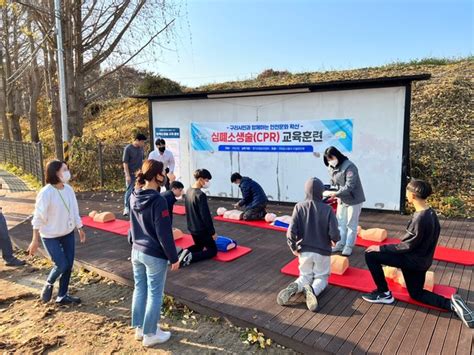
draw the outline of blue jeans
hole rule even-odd
[[[142,328],[145,335],[151,334],[155,334],[157,330],[157,323],[159,322],[165,283],[168,265],[168,261],[164,259],[154,257],[147,255],[140,251],[133,249],[131,258],[132,262],[135,286],[133,294],[132,307],[132,327]]]
[[[126,185],[126,189],[124,197],[124,207],[128,212],[130,209],[130,197],[133,191],[135,184],[136,178],[134,174],[132,174],[131,177],[131,181],[129,185]]]
[[[341,240],[337,242],[337,246],[343,246],[354,247],[357,235],[357,228],[362,207],[362,203],[355,205],[349,205],[339,202],[336,215],[338,222]]]
[[[50,238],[41,238],[44,246],[46,250],[55,264],[48,277],[47,282],[52,285],[60,276],[59,285],[58,297],[63,297],[67,295],[68,288],[69,284],[74,261],[75,251],[75,239],[74,232],[62,237]]]
[[[7,225],[6,220],[3,214],[3,213],[0,212],[0,248],[2,252],[2,256],[5,261],[5,262],[9,262],[13,260],[14,258],[13,254],[13,250],[11,241],[9,237]]]

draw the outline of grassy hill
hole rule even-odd
[[[432,74],[432,80],[417,82],[413,83],[411,122],[411,168],[413,176],[429,180],[434,186],[436,193],[432,199],[432,204],[443,214],[451,216],[467,216],[472,215],[474,203],[472,192],[472,141],[474,110],[473,104],[474,82],[474,59],[470,57],[462,60],[452,61],[441,59],[429,59],[407,63],[397,63],[379,67],[353,70],[301,73],[296,74],[268,71],[255,79],[206,85],[192,90],[211,90],[307,83],[392,76],[427,73]],[[145,100],[121,99],[97,103],[90,107],[82,141],[86,142],[100,140],[107,144],[115,144],[129,141],[137,130],[148,132],[148,119],[147,106]],[[46,127],[39,133],[44,142],[51,142],[52,130]]]

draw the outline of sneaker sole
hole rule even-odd
[[[277,302],[280,306],[284,306],[288,305],[290,299],[295,293],[287,289],[283,289],[285,290],[280,291],[277,297]]]
[[[472,329],[472,325],[468,325],[470,324],[465,320],[464,315],[465,307],[464,309],[463,305],[460,305],[460,301],[452,297],[451,296],[451,300],[453,305],[455,309],[455,312],[460,319],[467,327]]]
[[[364,300],[370,303],[388,304],[390,304],[394,303],[395,299],[392,297],[389,299],[385,299],[371,300],[366,298],[362,296],[363,300]]]
[[[317,298],[314,294],[307,297],[306,298],[306,303],[308,310],[310,310],[312,312],[316,311],[318,304]]]

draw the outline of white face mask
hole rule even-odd
[[[203,186],[203,188],[208,189],[209,189],[209,188],[211,184],[210,180],[209,182],[208,180]]]
[[[177,200],[182,200],[183,196],[182,195],[177,197],[175,196],[176,201]]]
[[[328,161],[328,164],[332,167],[336,167],[338,165],[338,161],[339,160],[336,159]]]
[[[60,180],[64,183],[68,183],[70,181],[71,177],[71,175],[69,171],[64,171],[62,174],[62,176]]]

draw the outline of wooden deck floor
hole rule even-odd
[[[309,312],[300,301],[293,307],[281,307],[276,304],[276,294],[293,279],[278,272],[280,268],[292,259],[283,233],[237,225],[216,222],[217,233],[237,239],[241,245],[249,246],[253,249],[251,253],[235,261],[228,263],[213,261],[202,262],[168,275],[166,291],[198,312],[225,317],[241,326],[256,327],[278,342],[304,353],[356,353],[473,354],[473,332],[467,328],[453,315],[399,302],[385,306],[365,303],[360,297],[360,293],[331,285],[319,297],[320,307],[316,313]],[[89,229],[87,245],[78,245],[76,261],[118,281],[132,285],[131,265],[129,260],[130,248],[125,238],[108,233]],[[453,286],[474,308],[474,285],[472,268],[435,261],[431,269],[435,271],[437,282]],[[469,250],[474,250],[472,226],[469,221],[453,220],[442,220],[441,245]],[[360,224],[366,228],[380,226],[386,228],[392,237],[401,237],[409,216],[371,212],[363,213]],[[102,194],[79,194],[81,211],[85,214],[93,209],[120,211],[120,195],[106,197]],[[25,248],[30,239],[32,229],[26,221],[10,231],[11,237],[18,246]],[[356,247],[350,260],[352,266],[365,268],[362,248]],[[185,217],[174,216],[175,226],[185,230]],[[290,213],[291,207],[274,206],[273,210],[283,213]],[[213,211],[223,203],[215,199],[211,204]]]

